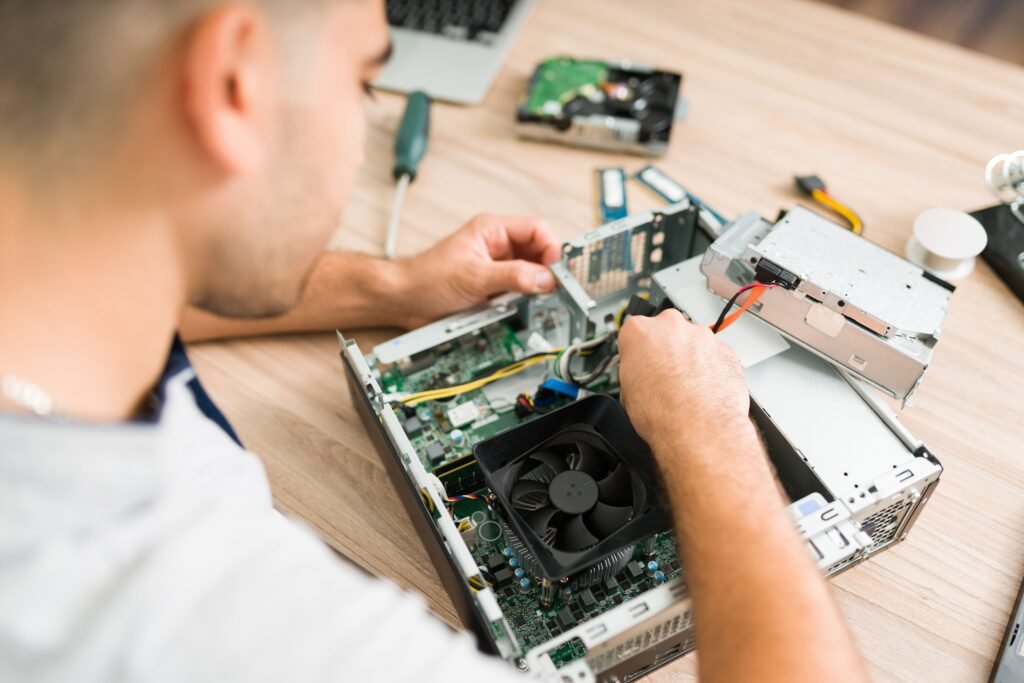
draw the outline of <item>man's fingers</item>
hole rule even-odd
[[[546,266],[521,260],[513,261],[497,261],[487,264],[482,277],[488,293],[496,293],[510,291],[525,293],[542,293],[551,291],[555,285],[554,277]]]
[[[686,320],[678,310],[669,308],[655,317],[636,315],[628,317],[622,327],[619,334],[619,345],[621,349],[624,338],[628,346],[635,337],[643,336],[654,331],[659,331],[659,335],[666,332],[679,321],[674,319]]]
[[[484,219],[495,223],[485,231],[486,239],[491,256],[496,259],[502,259],[518,257],[546,265],[557,261],[561,255],[560,242],[554,234],[545,220],[537,217],[519,216],[489,216]]]

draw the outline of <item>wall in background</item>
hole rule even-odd
[[[1024,65],[1024,0],[817,0],[863,14],[1012,62]]]

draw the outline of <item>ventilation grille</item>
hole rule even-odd
[[[586,244],[581,249],[569,254],[567,265],[568,269],[592,299],[599,300],[619,293],[630,288],[630,281],[632,277],[643,274],[648,255],[646,252],[648,237],[644,230],[625,231],[607,238]]]
[[[908,499],[897,502],[869,516],[860,523],[861,530],[870,535],[876,548],[888,543],[893,540],[902,521],[913,505],[913,501]]]
[[[863,553],[859,552],[851,556],[832,565],[826,571],[826,575],[831,575],[836,573],[847,566],[861,559]]]
[[[608,650],[587,658],[595,674],[599,673],[632,656],[638,652],[645,650],[677,634],[691,629],[693,625],[692,611],[688,610],[683,613],[677,614],[644,631]],[[693,639],[689,638],[684,645],[683,653],[693,648]]]

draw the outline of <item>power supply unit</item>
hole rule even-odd
[[[566,345],[607,335],[632,296],[643,293],[654,307],[676,306],[698,322],[710,322],[722,305],[699,270],[703,253],[715,238],[699,222],[696,208],[685,200],[661,210],[616,220],[565,244],[561,261],[551,266],[559,285],[554,295],[508,295],[380,344],[365,357],[354,341],[339,337],[347,379],[361,418],[462,620],[475,634],[481,649],[504,659],[527,679],[620,682],[636,680],[694,648],[692,606],[666,505],[650,456],[617,403],[618,377],[614,368],[588,370],[587,391],[565,379],[552,361]],[[752,401],[751,411],[790,504],[788,510],[811,555],[824,574],[835,575],[904,539],[936,486],[943,468],[869,386],[753,317],[745,317],[720,334],[743,362]]]

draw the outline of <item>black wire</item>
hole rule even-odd
[[[742,288],[737,291],[724,307],[717,320],[711,328],[712,333],[717,333],[724,321],[727,315],[736,302],[740,295],[745,291],[749,291]]]

